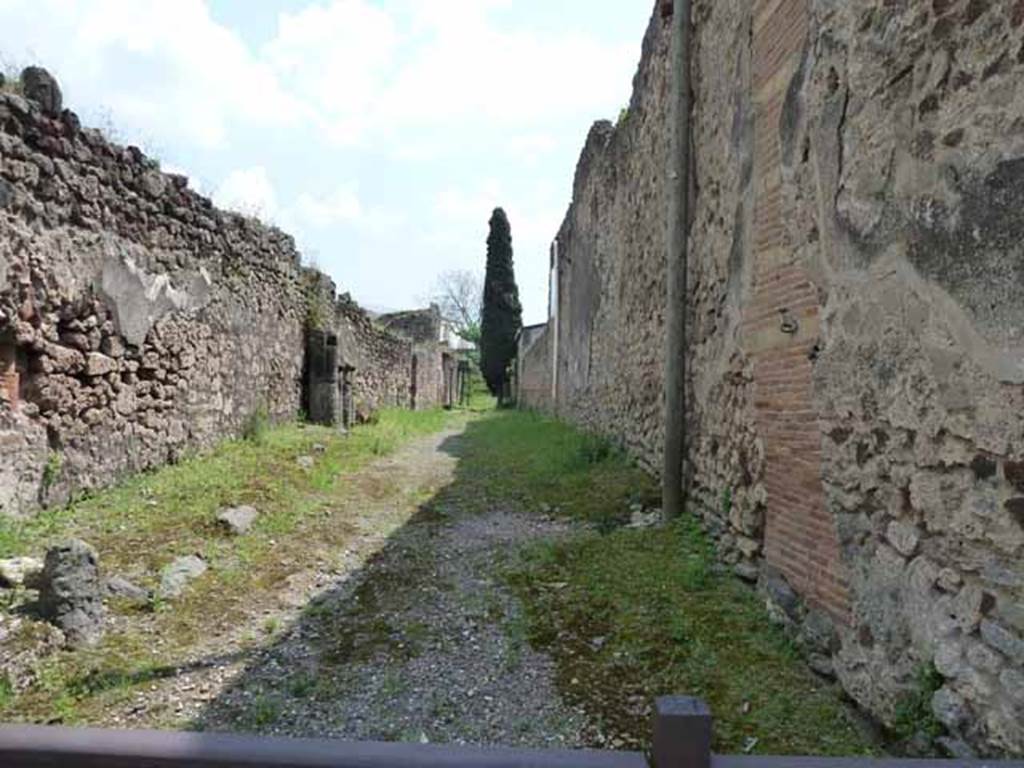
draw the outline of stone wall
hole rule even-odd
[[[96,131],[81,128],[75,114],[61,108],[52,89],[32,100],[4,92],[0,99],[0,514],[26,515],[40,504],[62,503],[74,492],[105,485],[124,475],[167,463],[241,432],[248,421],[264,413],[274,421],[295,419],[302,405],[305,335],[318,290],[289,236],[252,219],[215,209],[209,200],[188,189],[186,178],[167,174],[135,148],[115,146]],[[319,321],[338,324],[356,369],[355,398],[364,419],[380,406],[409,406],[412,344],[377,327],[346,296],[335,304],[332,285]]]
[[[414,343],[413,390],[410,397],[414,408],[418,410],[434,408],[447,404],[449,400],[448,379],[442,358],[450,355],[446,342],[442,342],[442,316],[438,305],[432,305],[426,309],[389,313],[378,316],[377,321],[383,328]]]
[[[344,364],[353,368],[355,421],[367,421],[378,409],[390,407],[412,407],[412,361],[414,352],[412,343],[389,332],[377,325],[366,312],[345,293],[337,302],[336,323],[339,339],[339,356]]]
[[[817,289],[821,313],[812,389],[819,430],[824,505],[837,527],[840,551],[853,602],[836,669],[855,697],[886,713],[896,705],[891,687],[876,684],[881,674],[907,681],[917,666],[931,661],[946,680],[934,701],[936,714],[955,734],[988,747],[1024,753],[1024,481],[1021,305],[1014,294],[1024,278],[1024,138],[1021,131],[1024,108],[1024,3],[971,0],[920,5],[811,3],[801,7],[814,34],[798,50],[778,132],[785,189],[785,243]]]
[[[615,436],[643,462],[653,468],[659,460],[662,438],[662,382],[663,306],[653,299],[664,294],[664,209],[667,205],[658,170],[666,163],[668,138],[665,133],[668,39],[657,19],[644,39],[644,52],[630,104],[618,127],[599,121],[591,130],[576,171],[572,204],[556,239],[558,282],[557,309],[558,318],[557,407],[560,414],[594,430]]]
[[[376,320],[383,327],[399,335],[410,339],[417,343],[424,344],[437,343],[441,341],[442,327],[442,317],[440,309],[436,304],[432,304],[429,308],[420,310],[412,310],[379,315]]]
[[[519,408],[537,410],[550,410],[552,402],[552,354],[551,337],[548,324],[523,328],[519,338],[516,362],[516,402]]]
[[[775,618],[792,625],[817,671],[835,676],[861,705],[888,723],[931,665],[944,681],[931,700],[951,750],[1024,753],[1024,364],[1020,303],[1014,297],[1024,275],[1024,132],[1024,3],[965,0],[919,3],[808,0],[694,1],[693,213],[689,268],[687,464],[691,504],[716,539],[722,558],[769,595]],[[664,286],[670,2],[659,2],[646,35],[632,101],[619,125],[595,124],[579,162],[571,206],[557,238],[557,413],[618,440],[651,469],[661,467]]]
[[[442,354],[437,353],[440,347],[436,344],[417,345],[413,352],[415,361],[414,376],[414,392],[412,406],[415,410],[426,410],[442,406],[445,401],[445,374]]]

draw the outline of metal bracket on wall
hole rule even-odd
[[[781,309],[780,311],[781,321],[780,330],[787,335],[795,335],[799,329],[799,324],[796,318],[792,315],[788,309]]]

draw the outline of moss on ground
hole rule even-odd
[[[134,699],[142,687],[176,676],[212,627],[253,622],[251,607],[272,599],[290,573],[341,550],[357,535],[345,510],[354,472],[409,439],[469,419],[459,443],[456,480],[423,506],[414,522],[441,522],[446,507],[559,514],[590,524],[583,534],[533,547],[496,565],[524,604],[523,617],[512,620],[482,603],[480,618],[502,624],[514,646],[530,643],[554,657],[559,688],[570,703],[582,706],[608,742],[623,746],[647,746],[651,700],[660,694],[681,693],[705,697],[714,712],[717,751],[852,756],[873,752],[836,687],[811,674],[783,633],[768,623],[764,608],[751,590],[715,567],[710,546],[692,519],[647,531],[624,528],[631,504],[657,505],[658,493],[653,481],[609,442],[535,414],[488,410],[493,402],[477,396],[471,414],[390,412],[344,439],[330,430],[296,425],[257,431],[258,439],[226,443],[208,455],[134,479],[63,510],[49,511],[30,521],[0,523],[0,556],[38,553],[48,543],[74,534],[98,548],[106,571],[124,573],[154,587],[161,567],[178,555],[200,551],[212,566],[174,606],[156,604],[147,613],[123,604],[112,609],[135,614],[94,649],[59,653],[42,663],[37,684],[19,696],[0,686],[0,720],[99,724],[105,713]],[[360,586],[358,619],[342,626],[336,604],[313,601],[304,613],[323,629],[323,651],[340,665],[387,648],[398,656],[415,655],[431,631],[427,626],[394,627],[379,621],[374,610],[382,596],[411,593],[405,581],[422,575],[411,561],[406,571]],[[221,505],[255,505],[262,514],[252,534],[235,540],[221,535],[213,521]],[[293,682],[299,696],[331,696],[332,690],[300,669]],[[276,720],[280,701],[269,694],[252,708],[256,725]],[[253,648],[279,629],[257,617]],[[149,725],[179,725],[171,709],[148,720]],[[394,492],[368,484],[360,490],[365,499]],[[298,467],[297,456],[316,457],[312,471]],[[221,657],[191,661],[198,665],[224,662]]]
[[[463,413],[439,411],[415,412],[386,410],[375,424],[354,428],[347,437],[331,429],[298,424],[260,430],[256,439],[225,442],[208,454],[140,476],[62,509],[48,510],[27,521],[0,520],[0,557],[41,553],[48,544],[73,536],[87,540],[98,550],[104,572],[124,574],[146,587],[156,587],[161,569],[177,556],[199,552],[211,566],[173,605],[158,601],[147,608],[112,602],[112,612],[132,615],[132,620],[119,622],[98,647],[50,655],[38,669],[38,683],[19,695],[0,695],[0,719],[11,721],[82,723],[102,722],[104,711],[131,697],[138,687],[177,673],[181,658],[189,657],[212,629],[240,625],[254,606],[278,592],[287,576],[319,559],[330,561],[357,535],[349,515],[343,514],[353,473],[415,437],[437,432],[467,417]],[[253,530],[242,538],[224,536],[215,522],[220,507],[253,504],[261,513]],[[300,467],[296,458],[308,455],[316,459],[311,471]]]
[[[590,533],[530,548],[506,576],[525,606],[526,626],[514,629],[555,658],[559,688],[571,703],[583,706],[607,740],[643,749],[650,742],[650,703],[658,695],[687,694],[706,699],[715,717],[715,750],[729,753],[836,755],[870,755],[875,749],[857,725],[838,688],[812,674],[782,631],[769,623],[763,605],[748,587],[715,567],[712,549],[699,527],[689,518],[664,528],[637,530],[623,527],[633,501],[656,506],[659,496],[652,480],[607,442],[538,415],[502,411],[474,422],[467,428],[465,457],[459,471],[462,493],[480,504],[513,503],[523,510],[551,509],[594,524]]]

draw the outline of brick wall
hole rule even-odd
[[[754,361],[754,402],[759,430],[765,445],[765,483],[767,491],[767,512],[764,548],[768,563],[780,569],[794,588],[808,601],[844,621],[848,619],[850,604],[834,519],[826,509],[821,476],[821,435],[813,399],[812,360],[817,351],[820,309],[817,288],[786,242],[785,211],[779,129],[787,88],[804,48],[808,19],[806,0],[761,0],[753,6],[753,98],[755,115],[753,281],[751,296],[744,308],[744,344]]]
[[[0,401],[6,401],[12,406],[16,406],[18,402],[20,385],[19,376],[16,366],[16,355],[13,343],[6,343],[0,338]]]

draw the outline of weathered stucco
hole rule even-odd
[[[776,618],[792,625],[816,670],[836,677],[862,706],[888,722],[919,683],[921,669],[933,665],[945,681],[932,700],[934,714],[946,727],[948,749],[1024,753],[1024,317],[1017,296],[1024,274],[1024,3],[954,0],[919,3],[810,0],[694,1],[693,208],[689,271],[687,462],[691,504],[716,539],[722,558],[764,589]],[[646,39],[630,108],[618,126],[598,122],[587,139],[577,172],[572,205],[557,238],[557,396],[553,411],[615,438],[650,468],[660,467],[665,253],[669,18],[658,2]],[[522,378],[537,363],[524,358]]]
[[[552,403],[552,339],[549,324],[543,324],[523,328],[519,335],[516,360],[516,402],[518,407],[531,410],[549,410]]]

